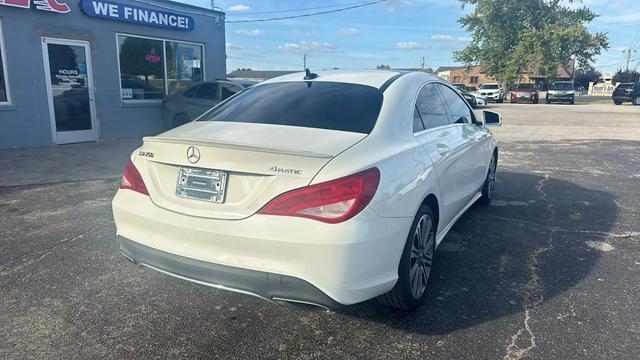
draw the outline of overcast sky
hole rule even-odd
[[[227,24],[226,31],[228,71],[244,67],[263,70],[302,70],[303,54],[308,52],[308,65],[313,68],[374,68],[378,64],[388,64],[396,68],[420,67],[424,55],[427,67],[454,65],[451,52],[464,47],[470,36],[459,25],[456,21],[470,9],[463,10],[457,0],[390,0],[383,3],[337,13],[299,19],[266,22]],[[611,49],[599,57],[595,65],[600,71],[613,71],[626,64],[626,54],[621,50],[635,43],[634,48],[640,47],[640,0],[585,0],[584,3],[602,16],[589,25],[591,31],[608,31]],[[330,10],[330,8],[292,13],[247,15],[251,13],[346,4],[360,2],[356,0],[215,0],[215,5],[225,10],[228,20],[255,19]],[[190,4],[209,7],[211,0],[177,0]],[[640,49],[632,57],[632,68],[640,63]]]

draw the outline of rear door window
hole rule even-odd
[[[226,83],[220,83],[221,91],[221,99],[219,100],[225,100],[230,97],[239,92],[242,90],[242,87],[238,85]]]
[[[429,129],[450,124],[450,118],[447,112],[446,106],[439,92],[434,83],[431,83],[424,86],[420,91],[417,98],[415,110],[418,114],[418,115],[422,120],[426,129]],[[414,113],[414,119],[416,117]]]
[[[198,90],[201,86],[202,85],[198,85],[191,88],[184,92],[183,96],[189,98],[195,98],[197,95]]]
[[[383,101],[383,94],[378,88],[358,84],[316,81],[298,81],[294,82],[283,82],[259,85],[252,87],[223,103],[201,118],[199,121],[214,121],[256,123],[305,127],[364,133],[370,133],[376,123]]]
[[[423,121],[419,112],[416,105],[414,110],[413,123],[413,133],[416,133],[425,130],[425,127]]]
[[[437,85],[441,92],[445,100],[448,105],[452,119],[454,123],[463,124],[468,124],[473,122],[473,114],[466,102],[462,99],[458,93],[446,86],[438,84]]]
[[[201,99],[212,100],[216,100],[218,99],[217,94],[217,85],[214,83],[205,83],[207,84],[202,84],[198,89],[196,96],[197,98]]]

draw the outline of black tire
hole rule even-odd
[[[547,103],[545,104],[549,104],[552,102],[548,99],[547,98],[545,102]]]
[[[496,175],[497,165],[497,159],[495,155],[492,158],[481,192],[482,196],[478,200],[478,204],[485,206],[488,206],[491,202],[495,188]]]
[[[430,206],[425,204],[420,207],[412,225],[404,247],[398,270],[398,281],[392,290],[378,297],[379,302],[387,306],[406,311],[413,311],[420,307],[426,299],[428,281],[430,276],[435,252],[435,244],[436,224],[433,211]]]
[[[575,99],[571,99],[569,103],[570,105],[574,105],[575,103]]]
[[[640,106],[640,96],[636,96],[633,100],[633,105]]]
[[[183,113],[179,113],[174,116],[173,125],[174,128],[185,124],[191,121],[188,115]]]
[[[497,102],[499,103],[503,103],[504,102],[504,98],[500,98],[500,100],[499,98]]]
[[[621,105],[622,103],[622,101],[614,100],[614,104],[617,105]]]

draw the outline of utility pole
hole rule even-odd
[[[307,53],[304,53],[303,60],[303,70],[306,70],[307,68]]]
[[[627,73],[629,70],[629,66],[632,53],[635,53],[636,51],[636,49],[630,47],[622,51],[624,52],[622,53],[627,52],[626,70]]]
[[[421,69],[423,72],[425,68],[425,56],[422,56]]]

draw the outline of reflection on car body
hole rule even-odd
[[[165,126],[168,128],[173,128],[191,121],[197,118],[205,112],[233,95],[257,83],[249,80],[234,80],[219,80],[201,83],[175,92],[165,98],[163,114]]]

